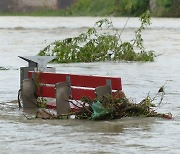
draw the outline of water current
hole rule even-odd
[[[56,40],[74,36],[86,31],[88,27],[92,27],[97,20],[102,18],[82,17],[0,17],[0,67],[8,68],[8,70],[0,70],[0,153],[4,154],[19,153],[29,154],[44,153],[76,153],[81,154],[88,153],[93,154],[112,153],[116,154],[127,153],[139,153],[180,154],[180,144],[178,143],[180,139],[180,45],[180,18],[153,18],[151,26],[143,32],[144,43],[147,49],[155,50],[156,55],[155,62],[109,62],[87,63],[65,64],[48,64],[56,68],[57,72],[74,73],[92,75],[120,76],[122,79],[123,89],[127,96],[137,102],[139,102],[149,94],[154,97],[158,90],[166,81],[165,90],[166,94],[164,98],[164,105],[157,111],[166,113],[171,112],[173,116],[172,120],[157,118],[125,118],[117,120],[96,122],[92,121],[76,120],[44,120],[40,119],[28,120],[22,115],[33,116],[34,114],[27,111],[19,110],[16,101],[19,88],[20,72],[19,68],[22,66],[28,66],[26,62],[18,58],[18,56],[33,56],[50,43]],[[134,32],[140,25],[138,18],[130,18],[122,35],[124,41],[130,41],[134,36]],[[126,22],[127,18],[111,18],[115,26],[121,30]]]

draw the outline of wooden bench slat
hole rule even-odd
[[[93,89],[87,89],[75,88],[71,88],[72,95],[72,99],[77,100],[79,100],[83,97],[81,96],[87,97],[91,97],[89,98],[94,99],[96,97],[95,92],[95,90]],[[41,86],[38,91],[38,96],[41,97],[46,97],[53,98],[57,97],[55,95],[55,88],[52,86]]]
[[[43,97],[56,98],[55,94],[56,92],[54,87],[50,86],[41,86],[38,91],[38,95],[39,97]]]
[[[49,73],[45,72],[47,73],[42,72],[44,73],[40,73],[39,77],[39,81],[40,83],[49,84],[55,84],[59,82],[64,82],[66,81],[66,77],[69,76],[70,78],[71,87],[72,86],[84,87],[97,88],[95,87],[106,85],[106,81],[107,79],[111,80],[112,89],[115,90],[122,90],[121,79],[122,78],[116,77],[109,77],[95,76],[79,75],[67,74]],[[29,72],[28,75],[31,79],[33,72]]]
[[[71,89],[72,95],[72,99],[77,100],[79,100],[83,97],[87,97],[93,99],[96,97],[95,92],[95,90],[91,89],[83,89],[73,88]]]
[[[71,90],[72,94],[72,99],[76,100],[80,100],[83,96],[86,97],[90,97],[92,99],[96,98],[95,90],[94,89],[90,89],[74,88],[72,86]],[[55,93],[55,88],[52,86],[41,86],[41,87],[38,92],[38,96],[41,97],[56,98]],[[116,96],[116,92],[112,92],[113,96]]]

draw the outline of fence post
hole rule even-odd
[[[35,96],[36,94],[36,88],[32,79],[26,79],[24,80],[23,81],[22,90],[22,94],[23,108],[37,108],[37,100]]]
[[[70,111],[69,97],[70,95],[70,86],[68,84],[70,83],[66,82],[59,82],[61,83],[57,83],[55,87],[56,87],[56,103],[57,113],[58,117],[59,115],[68,114]]]
[[[112,95],[112,90],[111,81],[112,80],[108,79],[106,81],[106,86],[100,86],[96,88],[95,89],[97,99],[101,101],[102,100],[104,99],[102,98],[106,95]]]

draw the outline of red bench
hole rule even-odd
[[[83,97],[89,97],[93,99],[97,97],[97,90],[100,96],[102,93],[101,87],[105,87],[109,87],[110,89],[111,94],[113,94],[118,91],[122,90],[121,78],[119,77],[112,77],[98,76],[78,75],[70,74],[52,73],[44,72],[38,73],[32,72],[28,72],[28,78],[33,78],[36,74],[36,78],[38,78],[38,83],[40,86],[38,89],[38,97],[56,98],[56,102],[52,103],[48,102],[47,105],[48,108],[56,108],[57,100],[57,94],[58,96],[57,89],[57,84],[59,83],[63,83],[65,82],[69,84],[70,90],[71,99],[74,100],[79,100]],[[104,94],[107,90],[103,91]],[[65,95],[61,95],[61,97],[63,96]],[[97,89],[99,88],[100,90]]]

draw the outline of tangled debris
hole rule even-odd
[[[37,112],[36,116],[37,118],[50,119],[66,119],[74,115],[75,119],[99,120],[106,120],[119,119],[125,117],[159,117],[168,119],[172,119],[172,114],[170,113],[167,114],[161,113],[156,112],[157,108],[161,106],[162,105],[162,101],[165,93],[163,87],[161,87],[157,95],[153,98],[152,99],[149,95],[139,103],[133,103],[135,102],[129,100],[121,90],[121,93],[117,93],[117,95],[113,96],[108,95],[104,96],[102,100],[96,100],[98,99],[93,100],[89,98],[85,97],[83,97],[81,101],[82,101],[81,106],[78,110],[75,111],[65,115],[60,115],[58,116],[49,112],[49,111],[45,109],[41,109]],[[152,102],[158,98],[156,97],[160,97],[160,102],[156,105]]]
[[[165,118],[172,119],[172,115],[170,113],[166,114],[158,113],[156,111],[157,106],[156,105],[152,103],[152,99],[148,96],[139,103],[137,104],[133,102],[130,102],[128,98],[127,97],[123,97],[121,98],[109,96],[105,96],[103,100],[101,101],[95,101],[89,100],[91,101],[87,102],[89,105],[89,109],[91,112],[85,109],[83,109],[79,112],[75,114],[77,119],[83,119],[100,120],[104,120],[119,119],[125,117],[161,117]]]

